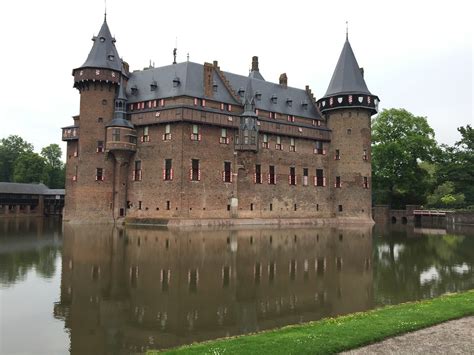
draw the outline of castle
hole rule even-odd
[[[303,90],[289,87],[286,74],[281,75],[278,83],[267,82],[260,72],[258,58],[253,56],[251,70],[248,76],[222,71],[217,62],[200,64],[187,61],[157,68],[151,67],[131,72],[127,63],[120,58],[105,18],[84,65],[73,70],[74,86],[80,92],[80,114],[73,117],[74,125],[62,128],[62,139],[67,142],[66,185],[64,220],[71,222],[93,221],[98,222],[133,221],[164,223],[187,220],[256,221],[271,223],[326,220],[371,221],[371,116],[377,112],[379,98],[368,89],[347,37],[326,94],[317,101],[308,86]]]

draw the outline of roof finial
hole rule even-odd
[[[107,11],[107,7],[106,0],[104,0],[104,22],[106,22]]]
[[[173,64],[174,64],[178,63],[176,62],[177,50],[177,36],[175,39],[175,48],[173,50],[173,58],[174,56]]]
[[[346,21],[346,41],[348,41],[348,21]]]
[[[187,54],[187,62],[189,62],[189,51]]]

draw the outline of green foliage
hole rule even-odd
[[[428,195],[427,200],[427,207],[458,207],[464,205],[465,197],[463,193],[454,193],[455,190],[453,182],[447,181],[440,185],[434,190],[433,194]]]
[[[24,183],[33,183],[42,182],[46,184],[49,184],[48,177],[46,171],[46,163],[45,159],[36,153],[32,152],[26,152],[19,156],[15,162],[13,178],[13,182]]]
[[[33,152],[33,145],[27,142],[20,137],[16,135],[10,135],[9,137],[1,139],[0,144],[0,181],[4,181],[9,182],[13,181],[14,170],[16,161],[21,155],[29,152]]]
[[[439,151],[434,136],[434,131],[429,125],[425,117],[416,116],[403,109],[389,109],[381,112],[372,122],[372,160],[374,200],[379,204],[388,204],[394,207],[402,207],[406,204],[420,204],[424,202],[426,193],[430,186],[430,172],[419,165],[423,162],[432,162]]]
[[[434,299],[391,306],[371,311],[352,314],[299,325],[290,326],[257,334],[217,340],[178,348],[167,351],[168,354],[292,354],[331,354],[358,347],[393,336],[416,330],[448,320],[474,314],[474,290],[461,293],[442,296]],[[154,351],[147,351],[148,355],[158,353]]]
[[[27,142],[18,136],[12,135],[8,137],[0,140],[0,181],[10,182],[33,183],[37,183],[42,182],[51,188],[64,188],[65,180],[65,167],[61,159],[62,152],[58,144],[51,144],[45,147],[41,151],[41,156],[33,152],[33,145]]]
[[[65,174],[65,167],[61,159],[62,152],[60,147],[56,144],[51,144],[45,147],[41,150],[41,154],[46,161],[46,173],[48,177],[48,186],[51,188],[64,188]]]
[[[440,154],[437,158],[436,178],[438,186],[450,181],[452,189],[449,193],[459,197],[461,194],[465,197],[463,201],[456,199],[455,205],[462,205],[466,206],[474,204],[474,131],[469,124],[465,127],[459,127],[458,130],[461,134],[461,139],[452,147],[442,145]]]

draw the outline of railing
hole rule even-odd
[[[413,213],[413,215],[418,216],[446,216],[446,214],[451,212],[452,211],[433,210],[414,210]]]
[[[71,127],[66,127],[62,128],[62,139],[63,141],[72,140],[77,140],[79,137],[79,127],[75,126],[69,126]]]

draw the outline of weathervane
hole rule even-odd
[[[348,21],[346,21],[346,40],[348,40]]]

